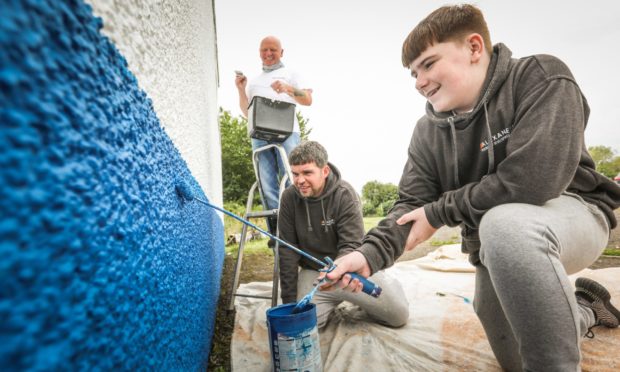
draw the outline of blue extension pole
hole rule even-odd
[[[330,267],[325,271],[330,272],[335,266],[330,258],[329,263],[320,260],[268,232],[254,224],[227,210],[212,204],[207,201],[200,198],[196,197],[192,190],[186,182],[182,181],[175,188],[179,196],[184,200],[190,201],[195,200],[207,206],[217,210],[249,226],[270,237],[299,254],[324,267]],[[363,285],[362,291],[374,297],[379,297],[382,291],[382,289],[374,283],[360,275],[352,272],[348,272],[352,279],[358,279]]]

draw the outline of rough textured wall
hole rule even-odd
[[[127,60],[129,68],[136,76],[139,84],[153,101],[154,108],[163,126],[186,161],[192,173],[210,198],[218,205],[222,205],[221,162],[221,152],[218,125],[217,88],[218,80],[214,14],[212,0],[87,0],[93,7],[94,13],[103,19],[103,33],[109,37]]]
[[[139,88],[122,55],[100,31],[102,23],[81,0],[23,0],[3,1],[0,22],[0,252],[0,370],[204,370],[207,365],[223,260],[223,229],[219,216],[197,202],[183,203],[173,188],[183,178],[199,196],[205,196],[155,115],[150,98]]]

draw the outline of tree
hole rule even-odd
[[[601,163],[608,162],[613,159],[614,155],[613,149],[609,147],[598,145],[600,146],[592,146],[588,148],[588,151],[592,157],[595,162],[597,168]]]
[[[255,180],[254,172],[252,162],[252,153],[251,142],[247,132],[247,120],[241,116],[233,118],[229,112],[220,108],[219,113],[219,123],[221,140],[222,158],[223,194],[224,201],[229,202],[245,203],[249,191]]]
[[[363,186],[362,191],[363,212],[364,216],[385,216],[390,209],[391,209],[398,198],[398,188],[396,185],[389,183],[383,183],[376,181],[370,181]]]
[[[588,151],[592,157],[595,163],[597,170],[604,175],[610,178],[614,177],[620,173],[620,157],[615,155],[616,152],[610,147],[602,146],[593,146],[588,148]]]
[[[312,131],[312,127],[311,129],[308,124],[310,120],[311,119],[306,119],[302,116],[301,112],[297,111],[296,116],[298,120],[300,129],[300,136],[302,141],[306,141],[309,140],[309,136]]]

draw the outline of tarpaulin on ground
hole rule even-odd
[[[474,278],[473,268],[459,251],[459,245],[442,247],[426,256],[412,261],[398,262],[386,272],[400,281],[408,298],[410,306],[410,317],[407,325],[397,330],[373,323],[358,307],[348,303],[341,304],[325,328],[320,331],[321,355],[325,371],[459,371],[463,370],[500,371],[480,323],[473,310]],[[271,371],[271,359],[266,322],[266,312],[270,305],[270,300],[238,297],[236,301],[236,316],[231,348],[232,366],[234,371]],[[620,348],[620,330],[595,327],[595,338],[582,340],[583,361],[582,366],[583,371],[620,371],[620,360],[617,353]],[[590,277],[606,286],[612,295],[612,302],[620,308],[620,267],[596,270],[585,270],[570,277],[573,281],[580,276]],[[271,296],[271,282],[256,282],[242,285],[238,293]]]

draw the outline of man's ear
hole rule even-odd
[[[466,40],[466,44],[471,54],[471,63],[478,63],[485,51],[485,46],[484,41],[481,35],[477,33],[473,33],[468,36]]]
[[[330,165],[325,165],[322,170],[322,173],[325,178],[330,174],[331,170],[329,166]]]

